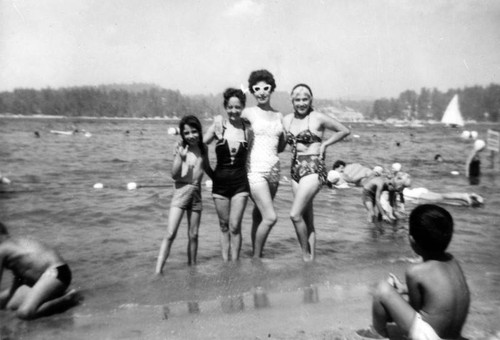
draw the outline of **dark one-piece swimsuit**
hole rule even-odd
[[[231,152],[228,141],[224,138],[225,126],[223,126],[223,130],[221,138],[217,138],[217,142],[215,148],[217,163],[216,167],[214,171],[212,193],[215,194],[230,198],[240,193],[249,192],[249,187],[246,166],[246,162],[248,151],[248,146],[246,130],[243,124],[243,129],[245,137],[244,141],[238,144],[237,150],[233,149],[233,156],[231,156]]]

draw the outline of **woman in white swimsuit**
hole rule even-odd
[[[252,229],[251,236],[254,257],[262,257],[262,252],[267,238],[271,229],[277,221],[277,216],[274,208],[273,201],[278,188],[280,175],[280,163],[278,153],[285,147],[284,131],[282,121],[282,114],[271,107],[270,99],[276,85],[273,75],[268,70],[258,70],[251,73],[249,79],[249,89],[257,101],[257,106],[245,109],[242,114],[242,118],[246,119],[251,124],[249,151],[247,162],[247,170],[251,196],[255,204],[252,217]]]

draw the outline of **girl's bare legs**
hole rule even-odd
[[[265,181],[251,185],[251,192],[254,203],[260,214],[256,214],[255,209],[252,217],[260,219],[260,223],[257,225],[255,220],[252,227],[252,234],[254,238],[254,252],[253,257],[258,258],[262,257],[262,252],[269,233],[271,229],[277,221],[277,216],[273,204],[273,199],[277,191],[279,184],[279,182],[268,183],[269,182]]]
[[[221,232],[220,238],[222,255],[223,261],[225,262],[229,261],[230,243],[229,224],[229,217],[230,213],[231,203],[229,199],[225,198],[214,197],[214,201],[216,210],[218,215],[220,228]]]
[[[177,231],[184,213],[184,210],[176,207],[171,207],[169,212],[168,221],[167,231],[166,235],[162,241],[157,262],[156,267],[155,274],[161,274],[165,263],[169,255],[172,244],[176,236]]]
[[[314,259],[314,250],[312,249],[315,245],[315,234],[312,215],[313,215],[312,206],[312,202],[315,196],[319,191],[321,187],[317,174],[313,174],[301,178],[299,183],[292,181],[292,187],[294,194],[294,199],[290,213],[290,217],[294,225],[300,245],[302,249],[302,254],[304,261],[310,261]]]
[[[231,255],[231,259],[233,262],[238,260],[241,248],[242,241],[241,228],[241,224],[244,212],[248,199],[248,194],[238,194],[234,196],[231,200],[231,206],[229,220],[230,241]]]
[[[197,260],[198,238],[198,234],[201,216],[201,211],[193,211],[187,210],[188,228],[188,265],[195,264]]]

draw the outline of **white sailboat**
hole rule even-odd
[[[441,120],[441,122],[445,124],[453,127],[460,126],[464,126],[464,121],[460,111],[458,99],[458,95],[456,93],[448,105],[445,111]]]

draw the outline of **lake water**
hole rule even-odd
[[[282,181],[275,202],[279,220],[268,238],[262,263],[250,261],[251,250],[250,233],[252,202],[248,204],[243,223],[243,243],[241,261],[236,264],[223,264],[220,255],[218,221],[209,189],[203,189],[203,212],[199,235],[198,266],[187,267],[187,243],[185,222],[180,228],[162,277],[153,276],[160,243],[165,232],[171,193],[170,171],[173,146],[178,137],[165,133],[175,122],[163,120],[121,120],[0,118],[0,171],[13,182],[0,190],[0,218],[14,236],[30,235],[56,247],[71,266],[74,279],[72,285],[79,288],[85,297],[84,303],[66,313],[77,319],[92,315],[107,315],[123,308],[167,307],[163,309],[166,317],[203,311],[205,305],[226,297],[221,308],[237,308],[243,304],[258,306],[259,295],[265,302],[266,294],[303,291],[305,300],[310,287],[370,285],[391,271],[402,277],[406,266],[416,259],[407,242],[407,221],[377,226],[367,222],[359,188],[335,190],[324,187],[314,201],[317,236],[317,260],[312,264],[303,264],[294,229],[288,217],[292,196],[290,184]],[[470,186],[464,175],[464,164],[473,142],[459,139],[461,131],[435,125],[418,128],[408,128],[358,123],[351,125],[352,133],[348,139],[329,148],[327,158],[329,166],[336,160],[389,167],[396,160],[412,175],[414,187],[425,187],[437,192],[475,192],[484,197],[486,205],[478,208],[446,206],[455,219],[455,234],[449,249],[462,263],[472,292],[472,306],[465,333],[472,338],[480,338],[499,331],[500,310],[500,174],[490,166],[489,150],[482,153],[482,175],[480,185]],[[2,311],[2,334],[22,338],[36,326],[18,326]],[[69,136],[51,134],[49,130],[70,130],[72,126],[90,131],[91,138],[80,134]],[[477,131],[484,140],[488,127],[500,131],[500,125],[472,125],[465,128]],[[289,176],[290,153],[288,149],[281,154],[282,176]],[[125,189],[128,182],[149,186],[131,191]],[[10,275],[4,274],[1,288],[10,285]],[[445,158],[443,163],[434,163],[434,155],[439,153]],[[210,151],[212,166],[216,165],[212,145]],[[51,326],[37,324],[37,333]],[[102,183],[105,188],[98,190],[93,188],[94,183]],[[453,176],[450,171],[459,171],[461,175]],[[416,206],[408,202],[407,209]]]

